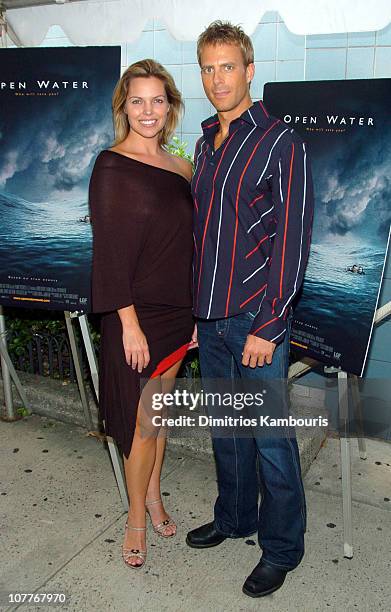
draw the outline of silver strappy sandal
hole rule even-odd
[[[167,519],[156,525],[152,524],[153,530],[160,536],[166,538],[172,537],[176,535],[176,524],[170,516]],[[146,508],[148,513],[151,517],[149,510],[149,506],[159,503],[163,504],[162,500],[161,498],[156,500],[145,502]],[[167,527],[175,527],[175,532],[167,534],[166,531]],[[152,517],[151,520],[152,523]]]
[[[139,569],[143,567],[146,561],[147,551],[138,549],[128,549],[123,546],[122,553],[123,559],[127,566],[135,569]],[[146,528],[140,528],[129,526],[126,521],[125,530],[125,534],[128,529],[135,531],[146,531]],[[136,565],[130,563],[131,558],[141,560],[141,563],[137,563]]]

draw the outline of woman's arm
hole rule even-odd
[[[122,324],[124,353],[127,364],[140,371],[149,364],[149,354],[147,340],[140,327],[133,301],[133,281],[144,241],[145,233],[145,219],[136,203],[132,205],[131,196],[118,171],[101,154],[97,159],[90,182],[89,199],[91,212],[93,233],[93,264],[92,277],[93,311],[98,312],[110,312],[117,311]]]
[[[123,308],[117,310],[122,324],[123,336],[122,336],[126,362],[134,369],[137,367],[139,374],[149,364],[150,358],[149,350],[147,340],[139,324],[136,311],[133,305]]]
[[[176,157],[177,157],[178,169],[179,173],[181,174],[190,182],[192,177],[193,171],[192,164],[188,160],[175,156]]]

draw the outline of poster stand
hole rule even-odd
[[[352,499],[351,468],[351,439],[349,429],[348,376],[351,381],[353,408],[356,419],[359,454],[362,461],[367,458],[365,439],[363,434],[361,404],[359,392],[358,376],[344,372],[339,368],[325,366],[324,370],[328,373],[337,373],[338,379],[338,391],[340,438],[341,468],[341,476],[343,519],[344,557],[349,559],[353,557]],[[293,364],[289,369],[289,379],[295,378],[309,371],[317,362],[312,359],[305,359]],[[378,324],[391,314],[391,301],[375,311],[374,325]]]
[[[11,380],[12,379],[22,401],[24,408],[29,409],[29,403],[9,355],[6,340],[6,330],[5,319],[2,306],[0,304],[0,345],[1,365],[6,413],[5,420],[12,421],[17,419],[14,409],[12,397]]]
[[[82,374],[80,362],[80,355],[77,346],[72,320],[75,319],[79,322],[83,343],[86,353],[95,394],[99,403],[99,384],[97,360],[95,351],[86,315],[76,311],[72,312],[65,311],[65,316],[68,332],[70,338],[72,354],[74,359],[80,393],[83,402],[83,395],[87,406],[87,410],[92,430],[92,422],[88,404],[84,381]],[[127,512],[129,507],[123,464],[117,445],[111,437],[106,437],[107,442],[115,478],[124,510]]]
[[[75,368],[76,377],[84,414],[86,428],[92,431],[93,426],[85,382],[83,376],[80,353],[72,321],[78,315],[64,310],[65,319],[70,345],[73,360]]]
[[[65,319],[77,381],[87,429],[93,430],[93,426],[86,387],[83,376],[80,353],[73,324],[73,319],[77,319],[79,323],[84,346],[86,351],[90,372],[96,397],[99,401],[98,370],[96,356],[90,332],[86,315],[78,312],[64,311]],[[5,403],[5,420],[12,421],[16,419],[12,395],[11,378],[15,385],[24,407],[32,411],[8,352],[6,340],[6,328],[3,308],[0,304],[0,348],[1,366]],[[114,473],[124,510],[128,510],[128,499],[122,463],[117,446],[111,438],[107,436],[107,441]]]
[[[337,373],[338,383],[339,428],[340,440],[341,472],[342,501],[343,511],[343,516],[344,558],[352,559],[353,555],[352,502],[351,465],[351,441],[349,428],[348,378],[352,380],[352,393],[358,431],[357,436],[360,458],[364,460],[367,458],[365,441],[363,434],[361,407],[357,376],[348,374],[340,369],[332,367],[325,367],[324,369],[328,374]]]

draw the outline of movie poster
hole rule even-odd
[[[111,99],[114,87],[120,75],[120,47],[92,47],[80,48],[61,48],[6,49],[1,51],[0,92],[0,304],[7,306],[21,306],[87,312],[90,308],[90,274],[92,247],[92,237],[88,206],[88,184],[94,162],[98,152],[112,143],[113,135],[111,112]]]
[[[390,233],[391,207],[391,124],[390,120],[391,98],[391,79],[372,79],[317,82],[270,83],[265,86],[265,102],[272,114],[280,118],[297,131],[307,143],[312,162],[315,196],[315,210],[312,243],[302,292],[296,305],[291,341],[294,348],[309,356],[331,365],[339,366],[346,372],[362,375],[368,350],[382,280]]]

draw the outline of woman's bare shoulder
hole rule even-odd
[[[186,159],[180,157],[175,155],[170,155],[173,159],[173,163],[175,163],[177,168],[178,172],[183,175],[190,181],[192,177],[193,171],[191,162]]]

